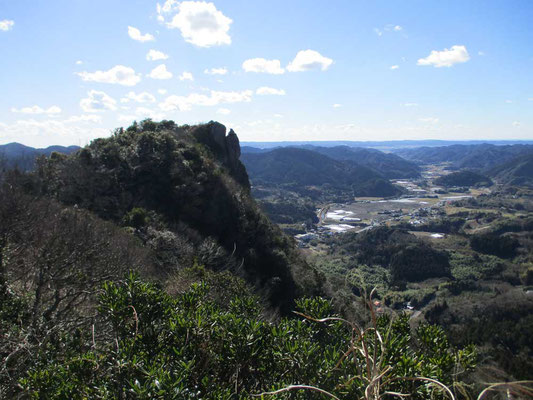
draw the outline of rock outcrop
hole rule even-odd
[[[237,135],[232,128],[226,136],[226,128],[222,123],[212,121],[207,125],[209,138],[207,145],[211,147],[217,157],[229,170],[234,179],[242,185],[248,188],[250,186],[247,172],[240,160],[241,152],[240,143]]]

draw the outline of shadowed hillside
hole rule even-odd
[[[333,187],[352,190],[355,196],[392,196],[399,193],[399,189],[395,187],[374,170],[351,162],[338,161],[317,152],[305,149],[291,148],[280,148],[268,152],[243,154],[242,160],[254,184],[268,184],[272,185],[285,184],[296,184],[300,186],[320,186],[325,185]]]

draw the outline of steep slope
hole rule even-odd
[[[423,147],[412,149],[403,149],[396,152],[400,156],[412,161],[418,162],[424,164],[432,164],[446,162],[451,162],[451,169],[474,169],[484,171],[511,160],[518,156],[533,153],[533,145],[508,145],[498,146],[490,144],[481,144],[477,145],[455,145],[440,147]]]
[[[325,155],[333,159],[343,161],[352,161],[358,164],[375,170],[388,179],[401,179],[416,178],[420,177],[420,169],[415,163],[406,160],[397,155],[389,153],[384,153],[378,150],[363,148],[357,148],[346,146],[327,147],[311,146],[303,146],[307,149],[312,150]]]
[[[316,186],[328,185],[332,187],[353,190],[356,195],[365,196],[391,196],[398,193],[398,190],[380,175],[371,169],[351,162],[344,162],[335,160],[317,152],[305,149],[291,148],[280,148],[264,153],[244,154],[242,160],[254,184],[295,184],[303,186],[309,185]]]
[[[499,182],[512,185],[522,185],[533,186],[533,152],[531,154],[520,156],[508,162],[502,164],[489,171],[489,175],[493,177]]]
[[[38,171],[43,181],[41,185],[46,194],[54,196],[65,204],[87,208],[103,218],[120,222],[129,221],[139,232],[139,236],[149,245],[164,249],[165,257],[160,263],[170,275],[178,268],[185,266],[180,260],[188,246],[193,246],[205,255],[196,260],[214,269],[231,269],[262,290],[274,306],[289,310],[295,296],[316,287],[313,273],[297,253],[291,240],[283,235],[259,210],[249,194],[249,184],[246,171],[239,160],[240,148],[238,139],[233,130],[226,136],[226,128],[215,121],[205,125],[179,127],[171,121],[156,123],[148,120],[125,129],[117,129],[111,138],[94,140],[90,145],[70,156],[53,155],[47,164]],[[296,284],[294,274],[305,277],[308,283]]]

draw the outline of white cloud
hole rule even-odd
[[[432,50],[428,57],[419,59],[417,65],[425,66],[432,65],[435,67],[450,67],[454,65],[454,64],[467,62],[470,58],[470,57],[465,46],[461,45],[454,45],[449,49],[445,49],[441,51]]]
[[[486,54],[482,51],[478,51],[478,55],[480,56],[484,56]]]
[[[517,121],[515,121],[511,124],[515,127],[520,127],[521,125],[521,123]]]
[[[509,100],[505,100],[505,103],[509,104],[513,103],[513,101],[508,99]]]
[[[281,67],[280,61],[276,59],[270,60],[263,58],[254,58],[243,61],[242,67],[245,72],[251,72],[273,74],[282,74],[286,71]]]
[[[376,28],[374,28],[374,32],[379,36],[382,36],[383,34],[383,33],[380,29]]]
[[[165,114],[159,111],[157,111],[144,107],[137,107],[135,111],[135,114],[141,119],[152,118],[150,119],[159,120],[165,118]]]
[[[439,118],[431,117],[425,117],[423,118],[419,118],[419,121],[422,122],[430,124],[437,124],[439,122]]]
[[[261,87],[256,90],[256,94],[259,95],[284,95],[286,94],[285,90],[281,89],[277,89],[264,86],[266,87]]]
[[[389,68],[392,70],[395,70],[400,68],[399,65],[393,65]]]
[[[157,50],[152,49],[147,53],[146,58],[147,60],[151,61],[164,60],[169,58],[170,57],[166,54],[162,52]]]
[[[334,61],[329,58],[322,56],[319,52],[312,50],[303,50],[299,51],[293,61],[287,66],[287,70],[293,72],[297,72],[315,70],[319,70],[324,71],[328,69]]]
[[[404,106],[407,107],[417,107],[418,105],[418,103],[404,103]]]
[[[154,36],[148,33],[144,34],[145,35],[141,34],[140,30],[134,27],[130,26],[128,26],[128,33],[129,37],[136,41],[143,42],[153,41],[155,40]]]
[[[401,26],[397,25],[395,25],[393,29],[393,30],[399,32],[397,31],[402,31],[403,29]]]
[[[14,25],[15,24],[13,20],[6,20],[8,19],[0,21],[0,30],[3,31],[7,31],[11,30]]]
[[[167,93],[167,89],[158,89],[157,92],[161,95],[165,95]]]
[[[71,145],[76,144],[83,145],[92,139],[109,135],[109,130],[93,125],[101,122],[101,117],[94,115],[77,115],[63,120],[59,119],[36,120],[32,119],[26,120],[19,120],[9,125],[0,123],[0,136],[4,142],[10,142],[15,141],[27,145],[37,147],[45,147],[52,144],[63,145]]]
[[[177,12],[166,24],[168,28],[174,29],[175,28],[179,29],[183,38],[190,43],[200,47],[209,47],[219,45],[227,45],[231,44],[231,38],[228,33],[231,25],[233,21],[216,8],[214,4],[210,2],[200,1],[187,1],[179,2],[175,0],[167,0],[163,6],[157,4],[158,18],[159,22],[165,22],[165,14]]]
[[[211,91],[209,95],[196,93],[192,93],[187,96],[181,96],[173,95],[168,97],[158,105],[164,111],[170,111],[174,110],[185,111],[191,110],[193,106],[214,106],[220,104],[225,104],[243,102],[250,102],[252,98],[253,92],[249,90],[238,92],[231,92]]]
[[[131,115],[119,114],[117,118],[117,120],[121,123],[129,124],[130,123],[139,118],[135,115]]]
[[[76,73],[85,81],[90,81],[102,83],[117,84],[125,86],[134,86],[139,83],[141,79],[140,75],[136,74],[133,68],[128,67],[121,65],[116,65],[116,66],[106,71],[84,72]]]
[[[132,101],[140,103],[153,103],[156,101],[155,97],[151,94],[147,92],[144,92],[137,94],[131,90],[125,97],[121,98],[120,102],[122,103],[126,103],[130,101]]]
[[[92,113],[93,112],[102,112],[108,110],[116,110],[116,101],[104,92],[100,91],[92,90],[88,92],[88,97],[81,100],[80,105],[83,111]]]
[[[227,68],[223,67],[219,68],[217,68],[205,69],[204,72],[205,74],[212,75],[226,75],[228,72]]]
[[[182,81],[186,80],[193,81],[194,79],[192,73],[185,71],[179,76],[179,80]]]
[[[216,112],[217,114],[226,115],[230,114],[231,112],[232,111],[226,108],[219,108]]]
[[[102,117],[98,115],[89,115],[84,114],[76,116],[72,116],[62,121],[65,123],[69,123],[88,122],[99,123],[102,121]]]
[[[335,103],[337,104],[333,104],[332,107],[335,108],[340,108],[343,106],[341,104]]]
[[[279,118],[283,118],[283,115],[278,113],[277,113],[273,115],[275,116],[273,117]]]
[[[77,60],[76,63],[76,65],[82,65],[83,63],[83,61],[79,60]]]
[[[50,115],[57,114],[61,113],[61,108],[57,106],[52,106],[47,109],[43,109],[42,107],[36,105],[29,107],[24,107],[19,109],[15,108],[10,109],[13,113],[32,114],[46,114]]]
[[[171,79],[173,75],[170,71],[168,71],[165,64],[161,64],[153,69],[147,76],[153,79],[157,79],[162,80]]]

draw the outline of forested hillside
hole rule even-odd
[[[307,145],[302,147],[321,153],[336,160],[347,161],[352,161],[360,165],[373,169],[388,179],[416,178],[420,177],[420,169],[415,163],[406,160],[393,153],[385,153],[374,149],[343,146],[327,147],[323,147]]]
[[[46,148],[37,149],[17,143],[9,143],[4,145],[0,145],[0,162],[3,162],[4,166],[11,168],[16,167],[21,170],[28,171],[34,168],[37,157],[42,156],[48,156],[53,152],[57,152],[65,154],[70,154],[80,149],[78,146],[50,146]]]
[[[519,156],[533,153],[533,145],[523,145],[519,144],[511,145],[494,145],[490,144],[468,145],[455,145],[440,147],[422,147],[411,149],[401,149],[395,152],[406,159],[425,164],[433,164],[445,162],[451,163],[451,169],[474,169],[482,171],[486,171],[496,166],[507,162]]]
[[[401,191],[392,185],[379,173],[365,166],[351,162],[338,161],[315,151],[290,147],[288,148],[279,148],[268,152],[243,154],[242,159],[251,178],[253,184],[267,184],[271,185],[290,184],[295,184],[301,187],[308,186],[326,186],[353,191],[354,196],[391,196],[397,194]]]

